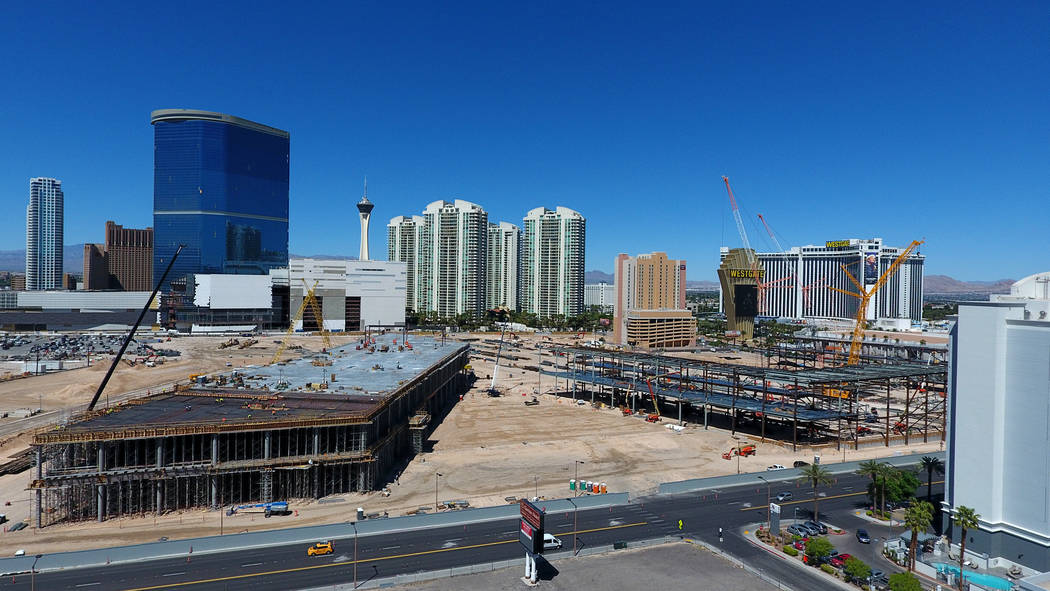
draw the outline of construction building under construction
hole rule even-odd
[[[669,356],[572,347],[554,347],[555,360],[541,360],[542,374],[556,378],[555,393],[576,399],[623,408],[625,414],[654,413],[660,418],[713,426],[793,445],[849,447],[944,440],[947,364],[885,358],[881,363],[867,362],[854,365],[786,368],[776,362],[791,359],[781,355],[770,368]]]
[[[399,334],[389,334],[285,363],[244,368],[213,376],[195,376],[191,385],[76,416],[63,426],[35,437],[34,512],[38,528],[59,522],[253,502],[315,498],[332,494],[380,489],[387,477],[414,453],[422,452],[423,442],[455,399],[468,387],[469,346],[419,337],[407,346]]]

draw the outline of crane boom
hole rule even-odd
[[[854,365],[858,362],[863,342],[863,337],[866,320],[866,310],[870,300],[898,269],[900,265],[911,253],[915,249],[925,241],[912,241],[910,245],[897,257],[869,290],[860,289],[861,295],[857,313],[856,324],[852,335],[849,356],[846,365]],[[850,273],[846,271],[852,280],[859,285]],[[845,291],[830,287],[837,291]]]
[[[762,223],[777,249],[777,252],[785,252],[782,246],[779,242],[771,228],[761,214],[757,214]]]
[[[734,218],[742,241],[745,249],[747,259],[749,263],[754,263],[754,254],[750,245],[736,200],[730,186],[728,176],[721,176],[727,189]]]

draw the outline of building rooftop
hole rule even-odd
[[[202,120],[223,122],[288,139],[291,135],[286,131],[235,116],[217,112],[182,108],[178,109],[159,109],[151,112],[151,125],[161,121]]]
[[[375,338],[375,352],[352,345],[333,349],[330,355],[314,354],[289,362],[266,366],[247,367],[214,375],[187,389],[154,395],[84,416],[68,425],[37,436],[37,443],[49,443],[84,439],[99,440],[181,433],[207,433],[278,427],[286,425],[319,425],[363,422],[406,384],[469,346],[452,340],[444,344],[432,338],[410,337],[410,348],[400,349],[402,333],[389,333]]]

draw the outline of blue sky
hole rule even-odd
[[[519,223],[528,209],[564,205],[581,211],[588,220],[587,269],[611,270],[614,254],[662,250],[689,261],[689,279],[713,279],[719,244],[740,245],[720,175],[729,175],[755,247],[771,248],[754,214],[763,213],[785,246],[878,235],[894,246],[926,238],[927,272],[969,280],[1015,278],[1050,268],[1048,189],[1050,177],[1050,46],[1044,2],[972,3],[731,2],[662,4],[570,3],[344,3],[330,7],[268,2],[173,4],[25,2],[7,6],[1,24],[0,191],[9,214],[0,221],[0,249],[24,248],[24,212],[30,176],[62,178],[66,194],[66,243],[101,241],[105,219],[141,228],[152,223],[152,109],[182,107],[226,112],[291,131],[291,250],[296,253],[355,254],[359,238],[354,207],[366,174],[375,208],[371,249],[385,257],[385,224],[392,216],[419,213],[430,200],[463,198],[485,206],[492,220]]]

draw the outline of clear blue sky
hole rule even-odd
[[[385,257],[385,223],[395,215],[418,214],[430,200],[460,198],[482,204],[492,220],[519,223],[530,207],[564,205],[581,211],[588,220],[587,269],[611,270],[614,254],[662,250],[689,261],[690,279],[713,279],[719,244],[740,245],[720,176],[728,174],[745,215],[753,245],[769,248],[754,214],[766,215],[784,246],[880,235],[891,245],[926,238],[927,272],[969,280],[1015,278],[1050,268],[1050,129],[1047,9],[1045,2],[943,2],[861,3],[837,2],[599,3],[431,3],[349,2],[322,11],[303,3],[12,3],[0,25],[2,100],[0,111],[0,191],[9,212],[0,223],[0,249],[24,248],[24,213],[30,176],[62,178],[66,194],[66,244],[101,241],[106,218],[137,228],[152,224],[152,109],[182,107],[227,112],[291,132],[291,252],[356,254],[359,237],[354,206],[366,174],[375,207],[371,249]]]

